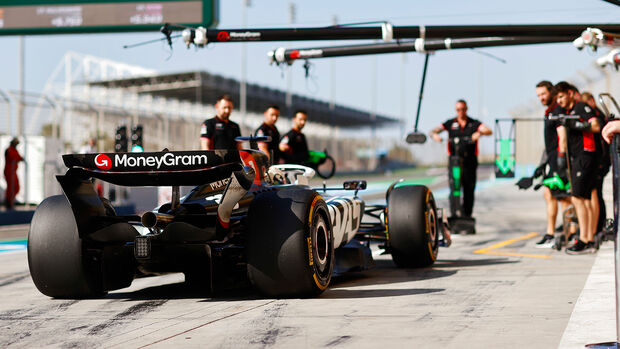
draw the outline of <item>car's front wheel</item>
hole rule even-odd
[[[433,264],[437,258],[439,242],[439,225],[434,198],[432,193],[427,187],[418,185],[408,185],[394,188],[388,195],[388,223],[389,245],[393,260],[398,267],[425,267]]]

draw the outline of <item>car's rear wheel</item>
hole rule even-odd
[[[425,186],[412,185],[394,188],[388,195],[388,222],[389,245],[393,260],[398,267],[425,267],[433,264],[437,258],[439,243],[439,222],[437,218],[436,206],[432,192]]]
[[[91,298],[105,295],[103,283],[103,271],[101,257],[98,252],[86,248],[84,240],[80,238],[73,212],[69,203],[63,195],[48,197],[38,207],[33,217],[28,236],[28,260],[31,277],[39,291],[48,296],[59,298]]]
[[[258,291],[265,295],[273,297],[303,297],[312,296],[322,293],[330,283],[334,265],[334,245],[332,229],[326,204],[320,195],[313,191],[304,189],[274,191],[263,193],[253,200],[249,213],[249,229],[247,241],[247,251],[248,273],[251,282]]]

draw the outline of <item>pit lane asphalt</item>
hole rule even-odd
[[[104,299],[84,300],[63,300],[51,299],[39,293],[30,279],[25,251],[0,254],[0,347],[151,347],[240,348],[341,347],[347,348],[460,347],[546,348],[613,340],[610,336],[573,323],[577,301],[584,305],[584,286],[598,254],[571,256],[552,250],[534,248],[534,243],[545,224],[543,194],[534,191],[518,192],[510,181],[486,187],[477,193],[475,212],[478,234],[471,236],[455,236],[452,248],[441,248],[437,263],[429,269],[396,269],[388,255],[377,255],[377,268],[368,271],[349,274],[334,280],[331,287],[317,299],[263,299],[248,289],[212,298],[185,288],[182,275],[177,274],[135,280],[130,288],[112,292]],[[567,341],[565,331],[582,332],[576,342]],[[609,259],[609,245],[600,256]],[[608,299],[609,307],[613,314],[613,299]]]

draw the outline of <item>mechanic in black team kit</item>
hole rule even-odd
[[[309,154],[308,151],[309,151],[305,135],[301,132],[307,121],[307,113],[301,109],[295,112],[292,122],[293,125],[291,130],[286,134],[282,138],[279,145],[280,150],[285,163],[296,164],[304,164],[308,158]]]
[[[552,83],[546,80],[539,82],[536,86],[536,94],[540,101],[546,108],[544,115],[544,130],[545,150],[544,163],[541,163],[535,172],[534,177],[543,176],[545,180],[559,174],[557,167],[558,146],[557,121],[549,118],[552,113],[557,107],[557,103]],[[552,247],[554,243],[554,234],[556,221],[558,210],[558,200],[557,196],[563,192],[556,190],[551,190],[548,186],[543,186],[543,194],[546,202],[547,220],[547,225],[546,234],[536,244],[538,248]],[[570,200],[566,198],[561,200],[563,210],[570,204]],[[548,171],[544,170],[548,167]]]
[[[579,240],[572,246],[566,249],[568,254],[576,254],[593,251],[595,247],[593,243],[597,220],[597,215],[592,201],[597,201],[595,184],[597,164],[597,145],[593,134],[600,132],[600,125],[593,110],[588,105],[575,99],[571,85],[565,82],[559,82],[555,88],[558,107],[553,111],[552,115],[562,115],[577,116],[577,120],[568,119],[557,127],[559,147],[558,158],[558,169],[561,171],[567,167],[566,158],[567,149],[570,157],[570,175],[572,196],[571,200],[575,208],[580,229]]]
[[[261,125],[255,132],[256,137],[268,136],[272,139],[268,142],[258,142],[258,148],[263,152],[269,156],[272,164],[278,164],[280,159],[280,152],[279,147],[280,139],[280,135],[275,125],[280,115],[280,111],[279,107],[275,105],[270,105],[264,113],[265,118],[263,123]]]
[[[485,125],[476,119],[470,118],[467,114],[467,103],[463,100],[456,101],[456,112],[457,116],[448,120],[431,131],[430,135],[433,140],[437,142],[442,142],[442,137],[438,134],[447,130],[450,141],[457,137],[462,139],[466,137],[470,137],[472,141],[464,146],[462,175],[463,199],[463,213],[467,218],[472,216],[474,201],[474,194],[476,183],[476,174],[478,163],[478,139],[483,135],[491,135],[492,131]],[[451,147],[452,142],[449,142],[448,149],[450,155],[453,151]]]
[[[232,99],[229,95],[223,95],[218,97],[215,104],[216,116],[210,119],[205,120],[201,127],[201,150],[225,149],[232,150],[240,150],[242,145],[234,140],[241,135],[239,125],[229,119],[234,106]]]
[[[611,164],[610,149],[609,145],[603,139],[601,133],[595,133],[594,136],[597,143],[598,162],[598,166],[596,174],[596,183],[595,187],[597,192],[598,204],[598,215],[597,226],[595,232],[599,232],[603,230],[606,222],[606,206],[602,196],[604,179],[610,169]],[[604,129],[607,123],[607,117],[597,106],[594,98],[590,92],[583,92],[581,95],[581,101],[587,104],[594,112],[599,122],[601,129]],[[598,147],[600,144],[600,150]]]

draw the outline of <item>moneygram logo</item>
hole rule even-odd
[[[112,168],[112,162],[110,158],[110,157],[105,154],[99,154],[95,157],[94,161],[95,165],[100,169],[106,171]]]
[[[166,153],[160,156],[146,155],[139,156],[124,154],[120,155],[116,154],[114,156],[114,167],[140,167],[152,169],[159,169],[163,166],[169,167],[182,166],[198,166],[207,164],[207,156],[203,154],[181,155],[176,155],[172,153]]]
[[[256,39],[260,39],[262,33],[258,32],[253,32],[247,31],[245,32],[233,32],[229,33],[230,37],[230,39],[244,39],[249,40]]]
[[[224,31],[219,31],[217,35],[217,40],[220,41],[228,41],[230,38],[230,36],[228,32]]]

